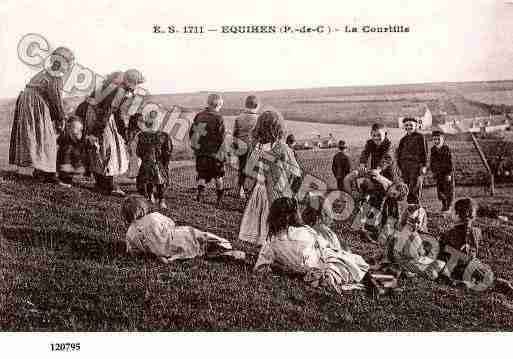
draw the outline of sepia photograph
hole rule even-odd
[[[488,355],[512,339],[513,315],[513,1],[300,1],[126,1],[3,0],[0,4],[0,344],[13,350],[51,357],[56,352],[87,356],[115,353],[141,356],[145,343],[154,348],[175,348],[174,355],[262,356],[269,351],[288,356],[354,355],[366,356],[382,355],[384,346],[404,347],[404,356],[414,348],[440,345],[441,351]],[[490,342],[477,350],[473,346],[485,333]],[[355,342],[350,354],[339,348],[345,342]],[[262,342],[261,352],[251,348]]]

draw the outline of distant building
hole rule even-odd
[[[398,127],[403,129],[403,124],[402,122],[404,118],[408,117],[417,119],[419,126],[420,130],[428,130],[432,127],[433,123],[433,115],[430,109],[426,103],[421,105],[417,105],[405,106],[401,111],[401,117],[398,118]]]
[[[443,120],[438,125],[439,128],[446,133],[458,133],[465,132],[482,133],[500,131],[506,130],[509,126],[509,119],[503,115],[492,115],[484,117],[474,117],[466,118],[462,115],[449,115],[443,116]]]

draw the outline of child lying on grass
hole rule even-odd
[[[304,281],[315,287],[323,287],[340,294],[346,290],[367,288],[372,292],[380,291],[379,285],[368,273],[369,266],[360,256],[347,251],[334,249],[330,244],[334,238],[337,242],[336,234],[332,233],[332,238],[327,240],[311,227],[303,224],[299,215],[296,199],[283,197],[274,201],[270,208],[269,223],[269,237],[263,245],[254,268],[254,272],[263,273],[269,272],[273,268],[286,272],[304,275]]]
[[[455,225],[449,230],[442,234],[439,244],[439,250],[438,259],[446,263],[445,267],[442,274],[451,281],[450,283],[463,286],[467,288],[475,288],[479,283],[483,283],[487,281],[486,289],[494,291],[513,297],[513,285],[508,281],[501,278],[493,278],[493,273],[489,267],[485,265],[478,259],[480,242],[482,241],[482,234],[481,230],[473,225],[476,216],[477,205],[470,197],[457,200],[454,206],[454,215]],[[471,273],[470,268],[478,268]],[[457,253],[456,257],[453,253]],[[457,257],[457,261],[453,260]]]
[[[164,263],[169,263],[178,259],[187,259],[202,256],[211,258],[220,256],[241,259],[245,258],[244,252],[232,250],[232,246],[230,242],[209,232],[205,232],[189,226],[176,226],[173,220],[157,212],[152,211],[149,203],[143,196],[131,196],[125,200],[122,206],[122,216],[129,225],[125,240],[127,253],[147,253],[155,255]]]

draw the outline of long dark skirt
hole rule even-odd
[[[27,88],[19,96],[17,101],[11,133],[9,156],[9,163],[15,165],[22,167],[32,167],[41,171],[49,173],[56,173],[56,163],[57,147],[56,142],[57,136],[48,105],[41,95],[35,89]]]

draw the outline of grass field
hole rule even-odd
[[[466,291],[418,278],[407,279],[401,282],[404,292],[375,299],[360,291],[338,296],[308,287],[297,277],[272,275],[263,277],[251,273],[258,249],[237,240],[244,204],[231,189],[221,209],[214,208],[214,189],[209,187],[207,200],[201,204],[194,200],[193,168],[181,165],[172,169],[173,183],[166,193],[169,209],[163,212],[180,224],[188,224],[228,238],[236,248],[247,252],[247,261],[240,263],[198,259],[164,265],[151,258],[127,256],[121,243],[127,228],[120,218],[121,199],[99,195],[91,190],[92,183],[83,179],[70,191],[56,186],[36,183],[29,177],[17,175],[5,170],[0,173],[0,330],[29,331],[212,331],[263,330],[292,331],[299,330],[326,331],[513,331],[513,302],[501,294]],[[513,219],[513,188],[498,186],[496,197],[489,197],[485,187],[457,187],[456,196],[473,196],[481,205],[478,223],[485,233],[480,254],[498,276],[513,281],[513,225],[495,219],[500,214]],[[326,170],[333,151],[310,151],[300,155],[307,169],[333,185],[331,175]],[[351,231],[347,222],[336,222],[335,231],[350,242],[353,250],[367,259],[380,251],[374,244],[363,242]],[[436,213],[439,206],[433,188],[425,188],[423,201],[429,213],[430,230],[435,234],[449,227],[449,221]],[[10,125],[6,118],[11,102],[0,107],[0,167],[5,168]],[[367,136],[367,128],[340,127],[340,132],[332,131],[352,141],[352,156],[358,152],[358,147]],[[289,122],[297,132],[324,131],[322,126]],[[125,178],[121,186],[130,193],[135,192],[135,185]],[[375,96],[352,89],[354,96]],[[228,183],[232,186],[234,170],[230,170]],[[437,89],[434,84],[427,92]],[[310,98],[326,96],[313,94]]]
[[[373,300],[360,291],[339,296],[306,287],[299,278],[276,276],[262,277],[252,274],[251,270],[256,258],[256,249],[236,240],[244,203],[229,194],[222,209],[215,209],[213,190],[205,203],[195,203],[192,189],[173,185],[166,194],[170,208],[164,212],[181,224],[187,224],[219,234],[233,241],[235,247],[248,252],[246,263],[221,262],[197,259],[165,266],[150,258],[128,258],[117,241],[122,239],[126,228],[120,218],[120,199],[101,196],[87,189],[93,184],[83,182],[80,187],[67,191],[52,185],[35,184],[31,179],[3,173],[0,178],[1,227],[3,234],[0,250],[0,330],[52,331],[197,330],[303,330],[386,331],[512,330],[513,302],[499,294],[468,292],[416,278],[402,282],[405,292]],[[498,275],[512,279],[513,273],[510,262],[513,255],[512,230],[508,225],[498,230],[496,220],[480,218],[486,237],[482,249],[483,257]],[[484,196],[481,188],[459,188],[458,195],[472,195],[491,208],[499,205],[513,215],[512,189],[499,189],[498,197],[491,199]],[[348,228],[346,223],[336,223],[336,231],[350,242],[354,251],[368,258],[379,251],[374,245],[360,241]],[[430,212],[430,229],[436,232],[448,226],[447,220]],[[433,201],[434,192],[428,189],[425,194],[426,206],[431,210],[438,206]],[[134,185],[124,184],[124,188],[131,192],[135,191]]]

